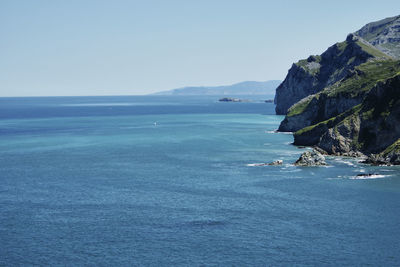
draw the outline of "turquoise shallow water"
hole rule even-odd
[[[101,97],[0,99],[0,265],[129,265],[146,266],[253,265],[398,265],[400,261],[399,227],[400,217],[400,169],[396,167],[369,167],[347,158],[328,158],[329,167],[300,168],[291,165],[304,150],[291,145],[292,135],[274,133],[283,117],[273,115],[273,105],[260,102],[242,103],[217,103],[214,98],[148,97]],[[285,165],[257,167],[251,164],[271,161],[282,159]],[[358,173],[379,173],[379,179],[355,179]]]

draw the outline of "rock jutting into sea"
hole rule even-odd
[[[300,157],[294,164],[294,165],[299,166],[322,166],[327,165],[325,161],[325,157],[322,154],[315,150],[311,150],[313,151],[307,151],[303,153]]]

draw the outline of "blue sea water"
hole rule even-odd
[[[356,266],[360,265],[389,266],[400,265],[400,169],[396,167],[373,167],[364,165],[351,158],[328,158],[329,167],[295,167],[291,165],[304,150],[291,145],[293,139],[291,135],[274,132],[283,117],[274,115],[274,105],[258,101],[243,103],[221,103],[214,97],[129,96],[125,97],[84,97],[0,98],[0,265],[10,266],[33,265],[47,266],[51,265],[148,266],[246,266],[337,265]],[[283,166],[254,166],[255,163],[271,162],[278,159],[284,160]],[[359,173],[378,173],[374,179],[356,179]]]

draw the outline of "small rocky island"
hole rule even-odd
[[[315,150],[311,150],[313,151],[307,151],[303,153],[300,157],[295,163],[294,165],[299,166],[322,166],[327,165],[325,161],[325,157],[322,154]]]
[[[223,97],[225,98],[220,98],[219,101],[222,102],[249,102],[249,100],[245,100],[237,98]]]

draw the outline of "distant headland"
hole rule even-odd
[[[153,94],[154,95],[216,95],[220,96],[225,95],[233,96],[238,95],[275,95],[275,91],[278,86],[281,82],[280,80],[270,80],[262,82],[256,81],[246,81],[230,85],[218,86],[198,86],[186,87],[164,91]]]

